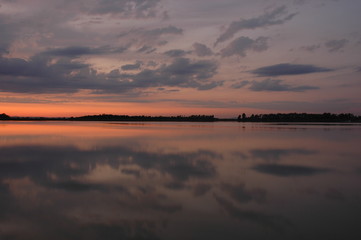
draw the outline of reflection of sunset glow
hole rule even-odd
[[[337,207],[341,215],[358,216],[359,190],[355,182],[359,182],[360,176],[358,172],[360,148],[354,144],[360,141],[361,125],[343,126],[330,125],[326,126],[284,125],[226,122],[204,123],[174,122],[11,122],[0,123],[0,192],[1,196],[0,209],[4,214],[0,220],[0,238],[7,234],[22,239],[29,234],[40,240],[49,239],[47,234],[44,238],[44,227],[49,227],[49,236],[59,236],[59,233],[68,232],[80,239],[93,234],[100,234],[112,232],[119,239],[132,239],[136,234],[167,239],[176,239],[175,235],[187,240],[198,236],[200,227],[209,231],[216,229],[220,233],[217,239],[234,239],[238,237],[255,236],[263,240],[265,227],[268,238],[275,239],[282,237],[279,233],[280,229],[292,239],[296,239],[301,235],[313,238],[316,234],[308,229],[316,224],[321,225],[326,222],[327,229],[336,229],[346,235],[357,232],[359,228],[343,227],[344,219],[335,214],[330,224],[328,213]],[[11,218],[19,223],[10,229],[5,229]],[[322,230],[322,234],[329,236],[334,232]],[[309,212],[306,216],[293,209]],[[209,237],[201,237],[197,239],[209,239]],[[59,225],[61,221],[68,223]]]

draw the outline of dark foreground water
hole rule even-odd
[[[237,123],[90,123],[68,122],[0,122],[0,239],[8,240],[57,240],[80,239],[94,240],[147,239],[346,239],[361,239],[361,125],[288,125]]]

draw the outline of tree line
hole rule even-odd
[[[90,115],[83,116],[77,117],[56,117],[52,118],[48,117],[11,117],[4,113],[0,115],[0,120],[9,120],[32,121],[178,121],[209,122],[219,120],[212,115],[197,115],[185,116],[181,115],[175,116],[147,116],[143,115],[139,116],[119,115],[108,114]]]
[[[288,113],[254,114],[248,116],[244,113],[235,118],[221,119],[223,118],[217,118],[213,115],[197,115],[185,116],[181,115],[175,116],[148,116],[142,115],[138,116],[120,115],[107,114],[91,115],[76,117],[57,117],[53,118],[45,117],[12,117],[4,113],[0,115],[0,120],[29,121],[169,121],[180,122],[184,121],[195,122],[230,121],[247,122],[361,122],[361,116],[357,116],[353,114],[349,113],[334,114],[330,113],[317,114],[303,113]]]
[[[334,114],[330,113],[317,114],[301,113],[280,113],[272,114],[274,113],[268,114],[253,114],[248,116],[244,113],[238,116],[237,120],[241,122],[361,122],[361,116],[357,116],[353,114],[349,113]]]

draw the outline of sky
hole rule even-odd
[[[0,111],[12,116],[78,116],[92,114],[165,115],[181,115],[204,114],[220,117],[236,117],[242,113],[250,114],[299,112],[316,113],[328,112],[361,114],[361,1],[356,0],[122,0],[0,0]]]

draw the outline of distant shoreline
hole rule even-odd
[[[319,114],[299,113],[287,113],[265,114],[259,114],[247,116],[244,113],[234,118],[217,118],[212,115],[201,115],[181,116],[183,115],[175,116],[146,116],[142,115],[140,116],[118,115],[107,114],[91,115],[76,117],[11,117],[4,113],[0,115],[0,121],[118,121],[157,122],[217,122],[222,121],[245,122],[264,122],[305,123],[361,123],[361,116],[357,116],[349,113],[334,114],[328,113]]]

